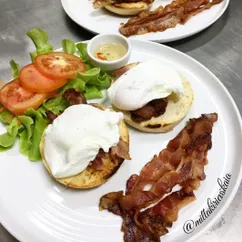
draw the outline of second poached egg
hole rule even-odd
[[[108,96],[114,106],[122,110],[129,111],[136,110],[143,107],[148,103],[153,100],[167,97],[173,93],[180,95],[184,95],[184,88],[182,82],[182,78],[179,73],[172,69],[164,65],[160,60],[152,59],[141,63],[131,69],[117,79],[114,83],[108,90]]]

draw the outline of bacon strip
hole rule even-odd
[[[99,206],[100,210],[106,209],[123,217],[122,231],[124,231],[124,241],[128,242],[139,241],[160,241],[160,237],[168,232],[167,228],[171,226],[173,222],[177,220],[179,210],[189,203],[195,200],[193,191],[198,189],[201,181],[205,179],[204,167],[208,163],[207,156],[207,151],[212,148],[211,136],[213,125],[217,120],[218,116],[215,112],[211,114],[203,115],[199,118],[195,119],[190,119],[185,128],[173,139],[168,143],[166,148],[161,151],[159,155],[155,155],[152,160],[143,167],[139,175],[135,174],[130,177],[126,184],[126,191],[124,195],[122,192],[106,194],[101,198]],[[182,187],[180,191],[172,192],[172,189],[178,184]],[[156,205],[141,212],[140,210],[156,203]],[[103,198],[108,198],[112,200],[105,204]],[[151,187],[147,189],[147,184]],[[136,240],[141,238],[144,240]]]
[[[101,211],[106,209],[107,210],[117,215],[121,215],[122,214],[121,209],[118,203],[119,197],[120,199],[123,195],[123,191],[118,191],[120,192],[112,192],[105,195],[101,197],[100,201],[99,208]]]
[[[129,155],[129,144],[120,138],[120,139],[117,145],[113,147],[109,150],[112,160],[113,163],[118,164],[121,162],[120,158],[129,160],[131,159]],[[106,154],[101,148],[98,153],[94,160],[89,163],[89,167],[93,168],[95,170],[99,170],[99,171],[103,170],[103,159],[105,158],[105,154]]]
[[[161,98],[163,99],[156,99],[151,101],[141,108],[130,112],[131,114],[131,119],[136,122],[140,122],[151,119],[153,117],[157,117],[165,113],[168,102],[165,98]]]
[[[138,62],[133,62],[135,63],[131,63],[116,70],[112,73],[115,79],[117,79],[128,71],[140,63]]]
[[[192,202],[196,200],[195,196],[193,192],[187,193],[182,190],[174,192],[169,195],[162,200],[154,206],[140,213],[140,215],[136,217],[136,225],[142,230],[146,230],[153,237],[160,241],[160,236],[164,235],[168,232],[167,227],[171,227],[173,222],[177,220],[180,209]]]
[[[78,91],[73,88],[71,88],[67,90],[62,94],[64,95],[62,95],[65,100],[72,105],[83,104],[87,104],[86,98],[85,98],[84,94]]]
[[[156,156],[141,170],[139,178],[137,178],[131,192],[120,200],[120,205],[125,209],[129,210],[135,207],[139,207],[140,208],[148,206],[153,199],[155,200],[161,197],[172,189],[176,185],[184,182],[189,179],[201,180],[205,180],[204,167],[207,163],[207,152],[211,147],[211,135],[213,124],[216,120],[217,116],[215,113],[208,116],[204,115],[197,119],[191,119],[185,129],[180,132],[177,137],[172,140],[168,143],[167,148],[160,152],[159,156]],[[142,191],[146,185],[152,185],[150,191],[152,194]]]
[[[150,32],[164,31],[169,28],[174,28],[178,24],[184,24],[192,17],[207,9],[209,9],[213,6],[222,2],[224,0],[175,0],[170,4],[166,5],[164,8],[161,6],[156,9],[157,10],[142,13],[137,16],[130,18],[126,24],[122,24],[119,30],[121,34],[127,37],[129,36],[139,34],[137,35],[144,34]]]
[[[86,98],[85,97],[82,93],[78,91],[73,88],[69,88],[71,89],[67,89],[62,95],[63,98],[71,105],[83,104],[87,104]],[[47,110],[46,113],[46,115],[50,123],[54,123],[52,122],[63,112],[59,112],[58,114],[56,114],[49,110]]]
[[[116,157],[121,158],[128,160],[130,160],[131,159],[129,153],[129,145],[128,143],[124,141],[120,138],[120,139],[117,145],[116,146],[111,148],[111,155],[114,160]]]
[[[46,113],[46,117],[47,117],[50,123],[54,123],[53,122],[58,116],[58,115],[53,113],[52,111],[48,110],[44,113]]]

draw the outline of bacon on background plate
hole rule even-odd
[[[120,33],[127,37],[134,35],[139,35],[151,32],[160,32],[164,31],[169,28],[174,28],[178,24],[184,24],[192,17],[202,12],[207,9],[209,9],[213,6],[222,2],[224,0],[173,0],[171,4],[169,4],[164,7],[160,6],[153,11],[148,11],[142,12],[138,15],[129,19],[126,24],[122,23],[120,29],[119,28]]]

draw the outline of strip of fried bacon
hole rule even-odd
[[[128,64],[116,70],[112,73],[115,79],[115,80],[119,78],[120,76],[124,74],[128,71],[140,63],[138,62],[134,62],[129,64]]]
[[[150,32],[160,32],[164,31],[169,28],[174,28],[178,24],[184,24],[192,17],[207,9],[209,9],[213,6],[222,2],[224,0],[175,0],[170,4],[169,4],[164,7],[160,6],[153,11],[147,11],[143,12],[136,16],[129,19],[126,24],[122,24],[119,30],[121,34],[127,37],[138,34],[139,35],[144,34]]]
[[[96,8],[101,8],[106,6],[109,5],[120,3],[129,3],[140,2],[140,1],[149,3],[149,4],[153,2],[155,0],[95,0],[93,3],[93,7]]]
[[[72,105],[83,104],[87,104],[87,101],[83,93],[82,93],[78,91],[73,88],[71,88],[67,90],[62,94],[64,95],[62,95],[65,100]]]
[[[113,147],[110,148],[109,152],[111,156],[113,164],[120,164],[121,161],[120,158],[124,159],[129,160],[131,159],[129,155],[129,144],[120,138],[120,139],[117,145]],[[106,154],[102,149],[100,149],[98,154],[95,158],[94,160],[89,163],[89,167],[93,168],[95,170],[103,170],[103,159],[105,158]]]
[[[62,96],[70,105],[84,104],[88,104],[87,103],[85,96],[82,93],[78,91],[73,88],[71,88],[67,90],[62,94]],[[47,110],[46,113],[46,115],[50,123],[52,123],[61,113],[56,114],[49,110]]]
[[[139,175],[135,174],[130,177],[126,184],[126,191],[124,195],[122,192],[113,193],[104,195],[100,200],[99,208],[101,210],[105,209],[123,217],[123,222],[122,231],[124,231],[124,241],[128,242],[139,241],[160,241],[160,237],[168,232],[167,228],[171,227],[172,223],[177,220],[179,210],[189,203],[195,200],[193,191],[199,188],[201,181],[205,179],[204,167],[208,163],[207,156],[207,152],[212,146],[211,136],[214,123],[217,121],[218,115],[215,113],[200,116],[198,119],[190,119],[185,128],[173,139],[168,143],[167,147],[160,152],[159,155],[155,155],[152,160],[143,167]],[[181,190],[176,192],[171,191],[177,185],[181,185]],[[151,205],[155,205],[142,212],[140,211]],[[135,240],[142,237],[145,240]],[[149,184],[149,189],[146,188]]]
[[[157,117],[165,113],[168,102],[166,98],[161,98],[163,99],[156,99],[151,101],[141,108],[130,112],[131,116],[131,119],[136,122],[141,122],[146,120],[150,120],[153,117]]]
[[[155,241],[160,241],[160,237],[168,233],[168,229],[166,229],[171,227],[173,222],[177,220],[178,216],[179,210],[190,203],[196,200],[195,196],[193,192],[187,193],[182,190],[172,193],[166,197],[153,207],[149,208],[142,212],[135,215],[135,223],[139,229],[147,234],[149,238]]]

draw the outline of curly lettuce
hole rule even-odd
[[[42,30],[37,28],[34,28],[32,29],[26,33],[31,39],[33,42],[36,48],[36,50],[35,52],[31,52],[30,54],[32,61],[33,61],[36,56],[41,54],[50,53],[48,52],[53,52],[54,48],[53,47],[49,42],[49,38],[46,32]]]
[[[12,74],[13,78],[17,78],[19,75],[19,64],[17,64],[13,59],[12,61],[11,59],[10,64],[12,70]]]

